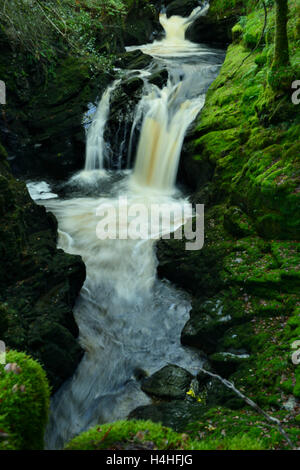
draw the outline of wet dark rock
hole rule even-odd
[[[136,368],[134,371],[134,377],[135,377],[137,381],[141,381],[145,379],[147,376],[147,372],[144,370],[140,368]]]
[[[24,184],[15,180],[10,173],[3,158],[0,162],[0,199],[5,210],[1,212],[0,251],[2,262],[0,269],[0,334],[7,347],[27,352],[40,362],[46,371],[51,385],[55,391],[75,370],[82,356],[83,352],[77,341],[78,329],[72,311],[76,299],[85,279],[85,267],[80,257],[67,254],[56,248],[57,230],[56,220],[52,214],[46,212],[45,208],[37,205],[31,200]]]
[[[206,396],[206,406],[209,407],[221,406],[225,406],[232,409],[239,409],[245,406],[244,400],[240,398],[233,390],[225,386],[220,380],[216,378],[212,378],[205,386],[203,390],[205,390]]]
[[[141,88],[143,87],[143,81],[141,78],[137,77],[133,77],[129,79],[123,84],[122,85],[122,90],[125,94],[130,96],[136,92],[138,91],[141,92]]]
[[[214,300],[203,302],[194,302],[190,316],[190,320],[186,324],[181,335],[181,340],[182,344],[200,348],[202,350],[207,353],[212,353],[215,349],[218,340],[223,336],[225,332],[232,324],[232,319],[230,315],[223,314],[223,308],[221,300]]]
[[[232,17],[218,19],[207,16],[201,16],[192,23],[189,27],[186,32],[186,38],[193,42],[198,43],[205,43],[223,45],[230,43],[232,39],[232,35],[231,31],[237,20],[237,16],[230,16]]]
[[[127,15],[125,24],[120,32],[123,42],[125,46],[144,44],[152,41],[157,33],[161,31],[161,26],[159,22],[159,16],[160,2],[155,2],[156,6],[148,2],[148,0],[140,0],[137,2],[133,2],[130,10]]]
[[[124,69],[131,70],[135,70],[135,69],[139,70],[147,68],[151,63],[153,59],[152,58],[151,56],[145,54],[141,51],[140,50],[136,50],[134,51],[126,52],[122,54],[117,58],[115,62],[115,66]]]
[[[123,80],[121,84],[116,88],[112,94],[110,101],[110,114],[105,129],[105,140],[110,142],[110,163],[112,167],[118,169],[127,167],[128,157],[128,152],[132,127],[135,117],[136,106],[142,97],[144,88],[144,83],[142,79],[138,77],[132,77]],[[149,82],[161,87],[167,83],[168,75],[167,71],[156,66],[153,71],[152,75],[148,79]],[[131,160],[135,156],[139,134],[135,131],[132,141],[132,149]]]
[[[208,158],[201,158],[201,160],[197,161],[191,158],[190,157],[194,149],[189,145],[189,136],[187,136],[183,145],[180,163],[179,164],[178,176],[177,177],[179,181],[185,183],[192,189],[196,191],[203,191],[204,186],[210,183],[213,177],[215,168]],[[202,204],[205,203],[202,196],[200,200]]]
[[[73,172],[82,168],[84,163],[85,149],[85,129],[83,123],[83,117],[88,108],[89,103],[97,102],[99,98],[112,79],[108,73],[91,74],[91,65],[86,59],[73,57],[61,61],[52,77],[46,84],[42,78],[38,81],[27,81],[30,88],[30,102],[21,104],[17,91],[15,95],[16,84],[7,79],[7,85],[11,93],[6,111],[5,120],[0,126],[5,130],[2,140],[9,154],[11,166],[15,175],[45,176],[60,179],[66,178]]]
[[[178,366],[169,364],[160,370],[156,372],[150,377],[143,382],[142,386],[142,390],[148,394],[163,398],[175,399],[184,398],[189,388],[191,381],[193,377],[189,372],[182,368]]]
[[[172,428],[176,431],[180,432],[184,431],[189,423],[195,421],[200,420],[203,415],[207,410],[206,406],[196,403],[179,400],[175,400],[168,403],[162,403],[155,405],[149,405],[138,407],[130,413],[129,418],[130,419],[150,420],[154,422],[159,422],[163,425]]]
[[[197,374],[196,378],[200,389],[203,389],[203,386],[211,380],[211,376],[205,373],[204,371],[200,370]],[[206,359],[203,364],[202,367],[203,370],[210,372],[214,372],[214,371],[210,362]]]
[[[209,361],[210,359],[212,365],[217,372],[219,374],[223,377],[227,378],[237,370],[239,366],[249,361],[249,356],[245,350],[232,350],[228,351],[222,352],[217,352],[209,356]]]
[[[220,274],[220,269],[223,251],[222,247],[212,247],[205,245],[203,250],[199,251],[186,251],[185,246],[186,240],[160,240],[157,245],[157,256],[159,260],[158,273],[160,277],[164,277],[181,287],[186,289],[194,295],[213,295],[221,289],[223,284]]]
[[[167,84],[168,76],[168,72],[166,69],[162,69],[162,70],[156,72],[152,74],[149,78],[149,82],[161,88]]]
[[[136,107],[142,96],[143,88],[144,84],[142,78],[134,77],[124,81],[115,89],[110,98],[110,113],[105,128],[104,137],[106,142],[110,142],[110,146],[109,150],[110,154],[110,167],[116,169],[126,168],[127,166],[128,151],[132,125],[134,120]],[[137,142],[135,138],[133,141],[133,156],[135,153],[135,149]]]
[[[175,0],[170,2],[170,1],[166,2],[167,4],[166,11],[167,17],[169,17],[175,15],[184,17],[188,17],[192,12],[195,8],[199,6],[201,2],[197,0]]]

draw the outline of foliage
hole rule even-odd
[[[268,424],[262,416],[248,409],[238,411],[220,407],[212,408],[203,415],[203,420],[189,424],[186,433],[194,440],[198,438],[204,443],[212,441],[224,440],[230,443],[233,449],[235,439],[238,437],[242,442],[247,438],[249,444],[253,441],[260,444],[259,449],[278,449],[287,448],[287,444],[284,438],[279,431],[276,426]],[[284,428],[295,445],[299,445],[299,432],[296,421]],[[272,414],[281,421],[285,421],[288,414],[287,410]]]
[[[112,31],[117,31],[122,25],[123,18],[128,14],[132,2],[125,0],[79,0],[75,1],[71,0],[0,0],[0,10],[2,18],[1,32],[5,35],[14,50],[28,53],[28,60],[39,64],[46,69],[50,64],[54,65],[63,54],[70,53],[83,56],[92,56],[95,62],[101,60],[102,56],[97,45],[98,36],[105,30]]]
[[[256,9],[259,4],[259,0],[212,0],[211,5],[211,14],[219,16],[238,15],[236,14],[245,15]],[[274,0],[266,0],[265,2],[268,7],[274,5]]]
[[[19,450],[42,449],[45,427],[47,422],[50,392],[45,373],[40,365],[24,353],[13,351],[9,351],[6,356],[6,365],[0,365],[0,449],[15,449]]]

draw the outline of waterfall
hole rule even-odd
[[[115,80],[112,85],[107,88],[102,97],[98,106],[93,120],[87,132],[86,150],[85,171],[100,169],[101,171],[104,167],[104,163],[107,156],[107,146],[104,137],[105,126],[109,115],[111,95],[120,83],[120,80]]]
[[[207,11],[207,4],[194,10],[188,18],[173,16],[167,18],[166,14],[160,14],[160,21],[165,31],[165,38],[148,45],[126,48],[130,50],[139,49],[164,63],[169,73],[169,77],[167,85],[161,89],[154,85],[144,87],[146,92],[138,106],[138,110],[142,118],[142,125],[134,169],[133,180],[138,186],[155,188],[160,190],[173,191],[175,184],[181,151],[186,131],[204,105],[206,88],[210,83],[220,56],[220,52],[193,43],[185,39],[185,32],[191,21]],[[210,60],[214,60],[211,66]]]
[[[144,117],[138,148],[134,170],[133,180],[143,187],[148,186],[163,190],[172,190],[175,184],[183,140],[187,129],[198,113],[203,106],[205,99],[204,94],[192,100],[186,99],[186,95],[181,93],[182,83],[173,84],[170,79],[168,85],[162,90],[157,89],[150,94],[146,96],[141,104],[145,108]]]
[[[85,353],[75,373],[56,393],[51,401],[51,412],[46,434],[47,449],[59,449],[74,436],[94,425],[126,418],[133,409],[151,402],[150,398],[141,391],[140,379],[155,372],[169,363],[176,364],[196,374],[202,363],[200,352],[180,345],[180,334],[188,318],[191,305],[188,295],[156,277],[156,261],[153,239],[125,239],[121,237],[101,239],[97,236],[98,208],[103,204],[113,208],[119,217],[119,233],[130,221],[128,215],[131,208],[142,205],[146,210],[158,204],[171,208],[174,214],[173,223],[167,226],[170,233],[183,224],[181,214],[185,199],[174,191],[177,169],[182,145],[186,131],[204,104],[206,91],[218,73],[225,54],[206,46],[199,46],[183,39],[186,26],[195,16],[205,12],[205,8],[193,12],[189,18],[160,16],[167,35],[164,39],[138,48],[151,55],[155,63],[168,70],[169,78],[167,84],[161,88],[149,83],[145,74],[143,95],[137,106],[132,132],[140,131],[135,162],[133,171],[103,173],[107,152],[103,135],[109,112],[111,94],[120,82],[116,80],[103,95],[88,133],[85,171],[80,186],[72,189],[72,183],[78,183],[75,176],[65,188],[64,198],[41,199],[37,201],[57,216],[59,232],[58,246],[68,253],[81,255],[86,267],[87,277],[73,311],[79,330],[79,341]],[[146,217],[138,219],[143,232],[149,233],[151,222]],[[165,231],[164,227],[155,230],[161,236]],[[98,178],[95,185],[91,173]],[[33,194],[40,194],[31,188]]]
[[[220,51],[198,45],[185,39],[185,31],[193,20],[207,13],[208,5],[206,2],[202,7],[196,8],[187,19],[175,15],[167,18],[166,14],[160,14],[160,22],[165,31],[165,39],[142,46],[136,46],[126,47],[127,51],[140,50],[151,56],[168,70],[169,76],[167,84],[161,89],[157,86],[149,83],[147,79],[147,73],[137,72],[144,79],[144,94],[137,107],[136,114],[142,121],[134,167],[132,183],[142,187],[147,187],[170,192],[174,189],[183,141],[188,128],[204,105],[206,91],[216,74],[217,67],[222,64],[223,56]],[[85,170],[94,170],[109,167],[108,161],[108,146],[104,139],[104,132],[110,109],[110,97],[122,80],[116,80],[104,93],[101,99],[91,126],[88,130],[87,138]],[[132,134],[137,125],[137,118],[133,124]]]

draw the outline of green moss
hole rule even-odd
[[[257,45],[261,37],[263,27],[264,17],[261,10],[257,11],[254,11],[247,16],[247,20],[244,28],[243,39],[244,44],[247,48],[252,49]]]
[[[290,91],[292,82],[297,79],[297,72],[293,67],[289,66],[279,67],[273,68],[269,71],[268,76],[268,82],[272,89],[276,91]]]
[[[296,18],[290,16],[288,32],[290,41],[291,59],[292,66],[288,70],[272,71],[270,67],[273,59],[275,19],[274,9],[269,7],[268,22],[261,50],[249,56],[248,47],[252,47],[257,41],[261,32],[264,19],[263,9],[252,9],[247,2],[248,15],[241,18],[235,27],[237,31],[243,30],[244,44],[236,43],[229,46],[224,64],[218,77],[209,89],[205,106],[195,126],[194,135],[189,145],[191,164],[193,172],[200,155],[216,167],[212,183],[215,191],[224,201],[237,202],[247,215],[254,219],[254,225],[260,235],[267,238],[298,239],[300,230],[298,185],[300,180],[299,153],[297,134],[299,135],[299,115],[295,106],[291,101],[291,83],[299,74],[298,43],[296,37]],[[217,2],[212,5],[213,9],[224,11],[230,7],[229,2]],[[237,8],[236,4],[232,2],[231,8]],[[295,7],[291,1],[291,8]]]
[[[149,421],[120,421],[115,423],[103,425],[95,427],[75,438],[66,446],[66,450],[87,450],[118,449],[134,448],[135,445],[145,449],[149,448],[164,449],[186,449],[192,446],[191,441],[183,436],[175,432],[170,429]]]
[[[236,24],[232,29],[232,39],[234,43],[239,43],[243,35],[243,29],[241,25],[240,24]]]
[[[227,442],[232,442],[236,436],[247,436],[250,442],[256,442],[260,449],[276,449],[289,448],[288,444],[280,433],[276,426],[270,426],[264,417],[250,409],[236,410],[233,411],[222,407],[213,408],[203,415],[203,419],[194,423],[190,423],[186,431],[192,439],[196,439],[200,437],[204,443],[208,440],[217,440],[226,438]],[[295,422],[285,426],[285,430],[291,439],[294,445],[297,446],[299,437],[297,425]],[[271,415],[282,421],[289,415],[286,411],[271,413]]]
[[[266,65],[267,61],[267,54],[265,53],[259,53],[261,54],[257,54],[255,60],[256,65],[261,66],[262,66]]]
[[[209,439],[202,441],[196,439],[191,440],[187,434],[180,434],[176,433],[170,429],[150,421],[142,421],[124,421],[98,426],[82,434],[74,439],[66,446],[66,450],[102,450],[106,449],[113,450],[135,450],[140,449],[149,450],[154,449],[165,450],[180,449],[189,450],[260,450],[264,448],[263,443],[258,439],[250,437],[245,434],[239,434],[230,439],[221,437],[217,439]]]
[[[0,448],[12,448],[20,450],[31,450],[43,449],[44,441],[43,443],[45,427],[47,422],[50,392],[45,373],[40,365],[28,356],[23,353],[13,351],[9,351],[6,356],[6,366],[0,364],[0,415],[1,429],[8,434],[7,439],[0,441]],[[10,364],[14,369],[9,369]]]

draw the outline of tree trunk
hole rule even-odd
[[[276,21],[275,44],[275,52],[273,66],[282,66],[289,65],[289,51],[287,31],[288,11],[288,0],[276,0]]]

